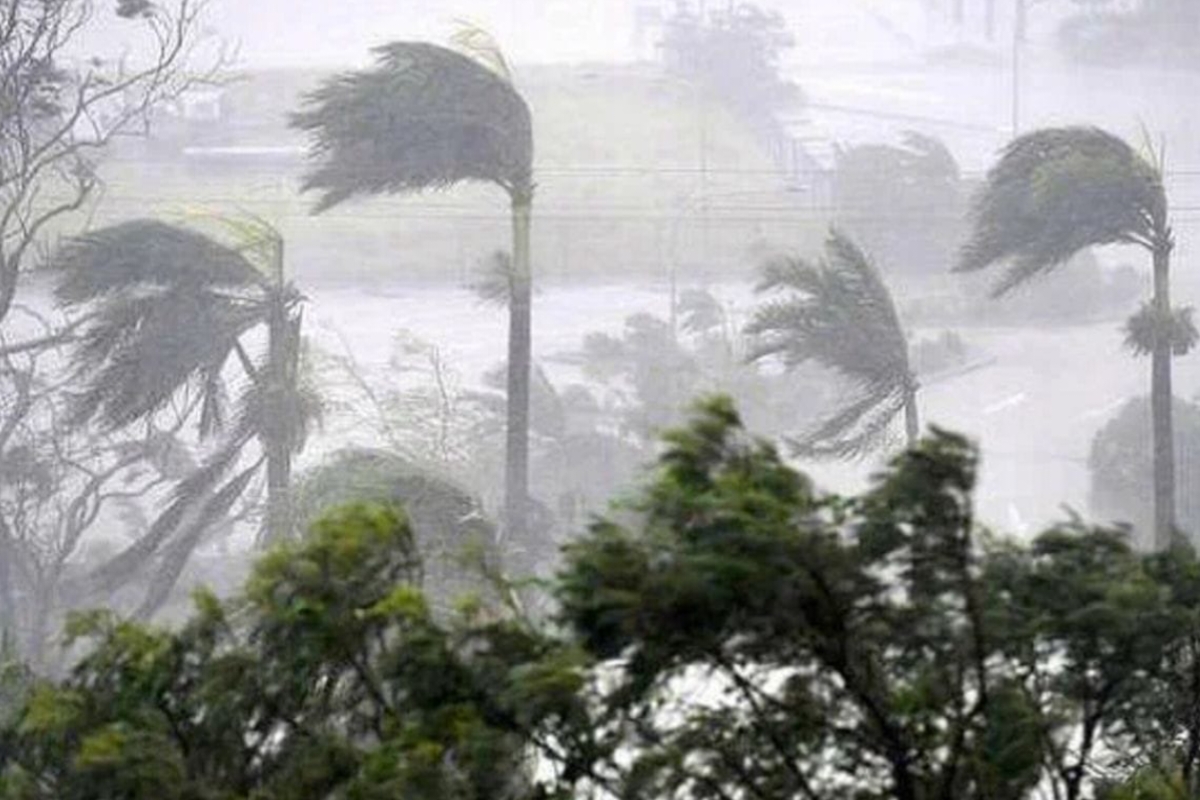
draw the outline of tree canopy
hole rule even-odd
[[[986,535],[974,523],[971,499],[978,464],[974,447],[960,436],[935,429],[856,497],[827,496],[782,460],[773,446],[746,433],[728,399],[705,401],[688,426],[667,434],[657,468],[634,501],[595,523],[567,551],[556,582],[559,618],[547,627],[464,600],[453,617],[436,619],[415,582],[421,566],[406,517],[390,506],[353,506],[325,514],[302,541],[280,545],[259,562],[241,595],[225,604],[201,592],[192,620],[177,630],[154,629],[97,612],[76,617],[68,633],[89,646],[66,678],[25,683],[9,713],[0,715],[0,798],[566,798],[570,797],[943,799],[1030,798],[1046,786],[1065,799],[1194,796],[1200,762],[1200,563],[1189,549],[1144,556],[1132,550],[1123,532],[1069,520],[1024,545]]]

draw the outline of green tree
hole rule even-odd
[[[531,352],[531,297],[530,230],[533,193],[533,140],[530,110],[503,68],[504,61],[495,48],[479,45],[476,36],[474,51],[483,57],[472,58],[446,48],[419,42],[396,42],[376,49],[378,60],[374,68],[339,75],[308,96],[305,109],[293,116],[292,124],[311,135],[317,166],[308,174],[303,188],[323,193],[315,208],[319,213],[358,195],[419,192],[470,181],[498,185],[510,198],[513,230],[509,340],[505,526],[514,532],[524,529],[528,494],[528,454]]]
[[[391,452],[370,449],[344,448],[333,453],[316,466],[304,472],[297,482],[294,494],[297,529],[303,531],[317,523],[328,509],[356,503],[372,503],[405,507],[411,527],[416,551],[422,560],[421,578],[434,611],[448,613],[463,595],[479,586],[479,566],[496,573],[501,572],[494,526],[485,516],[479,503],[464,490],[436,472],[422,468]]]
[[[603,520],[571,547],[560,587],[564,620],[609,673],[598,730],[630,765],[612,774],[622,796],[923,798],[1020,797],[1038,781],[1043,748],[1024,723],[1037,715],[1009,680],[989,666],[989,622],[973,554],[976,550],[969,497],[975,474],[975,454],[963,439],[939,432],[896,461],[891,472],[861,499],[823,498],[766,443],[748,438],[727,401],[707,403],[691,426],[669,435],[658,473],[637,504],[637,528]]]
[[[1153,298],[1130,322],[1131,343],[1137,352],[1149,352],[1152,360],[1151,393],[1154,452],[1154,538],[1157,548],[1168,548],[1175,529],[1176,499],[1174,448],[1171,407],[1171,356],[1189,350],[1195,338],[1188,310],[1173,312],[1170,302],[1170,258],[1174,245],[1161,166],[1143,157],[1121,139],[1097,128],[1061,128],[1036,131],[1012,141],[989,173],[972,211],[972,231],[955,269],[970,272],[1006,262],[1009,267],[993,291],[998,296],[1036,276],[1059,266],[1080,250],[1094,245],[1133,244],[1150,252],[1153,262]]]
[[[1024,800],[1035,797],[1172,798],[1194,796],[1200,743],[1200,562],[1189,548],[1141,556],[1118,531],[1067,521],[1026,544],[980,535],[971,504],[977,466],[975,449],[959,436],[936,430],[902,455],[859,497],[822,496],[765,441],[748,436],[728,398],[704,401],[689,426],[667,433],[658,465],[638,496],[571,544],[555,588],[562,612],[549,630],[467,598],[456,615],[434,615],[418,587],[421,559],[405,516],[389,506],[351,506],[322,516],[303,540],[279,546],[259,562],[240,597],[224,604],[201,592],[193,619],[177,631],[157,630],[98,612],[77,617],[69,632],[88,641],[86,652],[66,678],[20,690],[16,716],[0,729],[0,798],[319,798],[452,797],[527,800],[589,796],[679,799],[850,797],[859,800]]]
[[[746,331],[758,340],[750,355],[753,359],[780,358],[788,369],[812,360],[848,378],[858,395],[845,407],[795,443],[798,452],[812,455],[844,457],[865,453],[883,440],[893,420],[903,412],[908,445],[915,445],[919,432],[916,376],[911,365],[908,340],[889,290],[868,257],[846,235],[833,230],[826,244],[824,257],[816,263],[793,257],[778,258],[767,265],[757,291],[783,295],[761,306]]]
[[[268,504],[264,537],[269,541],[286,536],[291,530],[289,491],[292,455],[301,449],[318,402],[301,377],[301,295],[283,276],[281,240],[265,222],[234,223],[241,242],[234,248],[195,231],[147,219],[105,228],[73,239],[57,256],[53,265],[59,276],[55,294],[63,304],[80,307],[90,313],[72,353],[77,387],[70,422],[81,427],[96,422],[104,429],[120,429],[162,413],[194,414],[200,437],[214,440],[209,455],[178,483],[171,500],[145,535],[94,573],[93,591],[111,591],[156,555],[162,557],[142,609],[149,613],[163,602],[201,536],[229,513],[263,467],[267,473]],[[256,360],[248,352],[243,338],[260,327],[267,335],[266,353]],[[230,404],[225,370],[233,361],[244,374],[244,388]],[[242,457],[255,439],[263,451],[246,465]]]
[[[523,765],[528,728],[578,688],[566,667],[557,671],[567,681],[557,689],[546,688],[548,647],[512,620],[475,620],[471,627],[439,627],[414,581],[421,568],[404,515],[383,506],[354,506],[325,515],[303,541],[279,545],[258,563],[241,596],[227,606],[200,592],[194,617],[177,632],[147,627],[100,612],[78,616],[69,634],[87,643],[88,652],[62,682],[36,685],[0,748],[0,797],[50,800],[255,797],[264,800],[311,798],[535,798],[534,778]],[[550,701],[544,711],[521,699]]]

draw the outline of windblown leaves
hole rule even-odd
[[[1169,243],[1166,197],[1159,169],[1119,138],[1097,128],[1073,127],[1035,131],[1011,142],[988,174],[986,184],[977,196],[972,213],[973,231],[960,256],[956,271],[978,271],[1000,262],[1008,263],[1007,271],[993,290],[999,296],[1037,274],[1059,266],[1084,247],[1128,242],[1152,249]]]
[[[377,62],[374,68],[338,75],[307,96],[304,109],[292,117],[292,125],[311,135],[314,166],[302,187],[321,192],[316,211],[324,211],[355,196],[383,193],[400,193],[448,187],[463,181],[492,182],[513,193],[530,191],[533,145],[530,109],[508,80],[472,58],[442,47],[420,42],[399,42],[376,48]]]
[[[809,454],[841,456],[861,454],[875,445],[886,432],[891,420],[903,410],[907,395],[914,387],[906,337],[889,291],[866,255],[845,235],[835,230],[827,241],[824,258],[815,263],[797,258],[780,258],[769,263],[757,290],[779,296],[761,306],[746,331],[757,340],[750,354],[753,359],[777,357],[789,368],[812,361],[838,372],[850,382],[855,394],[842,410],[824,421],[797,443],[798,449]]]

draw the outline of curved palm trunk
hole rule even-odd
[[[917,404],[917,386],[913,383],[905,388],[904,407],[907,447],[912,448],[917,444],[920,434],[919,410]]]
[[[513,261],[512,294],[510,301],[508,352],[505,481],[505,536],[519,535],[525,531],[527,523],[529,447],[528,443],[531,363],[531,282],[530,245],[532,198],[532,187],[523,187],[512,192]]]
[[[1175,531],[1175,469],[1172,409],[1171,337],[1161,333],[1156,337],[1152,357],[1151,404],[1154,452],[1153,471],[1154,495],[1154,549],[1161,551],[1170,547]],[[1169,262],[1171,249],[1169,235],[1162,235],[1153,252],[1154,280],[1154,293],[1153,302],[1157,319],[1165,325],[1170,316]]]

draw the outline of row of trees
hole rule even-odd
[[[89,648],[64,680],[34,681],[12,669],[3,673],[0,716],[0,798],[381,797],[545,798],[596,797],[1011,799],[1038,797],[1179,800],[1200,791],[1200,563],[1188,548],[1146,556],[1135,554],[1121,532],[1066,523],[1023,545],[979,534],[971,509],[977,454],[958,436],[936,431],[902,456],[860,497],[822,496],[767,443],[748,436],[727,399],[705,402],[689,426],[668,434],[659,464],[630,509],[597,521],[566,551],[564,569],[551,586],[560,609],[552,625],[542,625],[478,595],[463,597],[456,612],[432,611],[420,588],[421,562],[404,514],[385,506],[354,506],[327,514],[302,542],[283,544],[259,562],[241,595],[225,604],[202,592],[189,624],[170,632],[95,613],[75,618],[69,633]]]
[[[262,541],[277,541],[293,534],[292,461],[303,445],[319,405],[302,365],[302,296],[285,278],[283,240],[262,219],[222,220],[219,235],[143,219],[80,235],[47,257],[68,322],[39,325],[39,335],[5,342],[5,416],[0,434],[6,468],[0,514],[3,628],[16,629],[15,612],[36,597],[32,641],[42,641],[49,609],[107,595],[151,568],[145,598],[135,606],[145,616],[161,606],[198,542],[229,520],[238,504],[265,476],[266,504]],[[528,502],[528,418],[530,358],[530,294],[529,243],[533,150],[530,111],[513,86],[502,57],[477,30],[458,37],[461,52],[420,43],[381,47],[376,68],[335,77],[313,93],[292,122],[312,135],[315,164],[304,188],[321,192],[318,213],[359,194],[418,191],[466,181],[487,181],[503,187],[513,203],[513,259],[510,271],[510,354],[507,387],[506,528],[523,531]],[[60,51],[93,21],[90,2],[30,3],[12,0],[2,41],[17,64],[5,85],[13,92],[14,113],[7,114],[4,225],[13,225],[0,258],[0,321],[14,305],[18,274],[49,225],[86,204],[96,187],[94,158],[112,137],[145,123],[199,80],[191,63],[198,10],[184,0],[173,12],[150,3],[121,3],[117,15],[146,25],[156,47],[148,69],[131,72],[123,62],[106,73],[98,58],[83,72],[57,66]],[[63,581],[86,530],[119,506],[138,516],[141,502],[162,503],[159,511],[121,551]],[[78,500],[59,512],[62,532],[50,543],[41,534],[57,525],[41,510],[56,507],[63,484],[45,471],[62,466],[83,476]],[[43,197],[66,180],[69,200],[47,207]],[[101,439],[113,439],[112,456],[104,456]],[[75,438],[83,441],[77,453],[63,450]],[[254,344],[265,339],[262,357],[253,355]]]
[[[1119,138],[1093,127],[1038,130],[1012,141],[987,175],[971,211],[968,234],[954,269],[970,273],[1001,265],[1006,270],[992,291],[996,297],[1064,264],[1081,251],[1092,246],[1119,244],[1139,246],[1152,257],[1153,297],[1126,323],[1127,343],[1136,354],[1151,356],[1151,410],[1153,425],[1154,544],[1166,550],[1176,534],[1176,496],[1171,359],[1189,352],[1198,338],[1190,308],[1172,308],[1170,297],[1170,257],[1175,245],[1160,161],[1139,153]],[[854,383],[860,395],[818,429],[808,442],[818,454],[853,455],[877,443],[893,418],[903,410],[910,445],[917,435],[916,380],[909,362],[908,343],[889,292],[869,260],[846,236],[835,233],[827,246],[827,258],[817,265],[787,259],[768,265],[762,289],[788,291],[787,299],[765,305],[749,329],[763,338],[758,356],[780,355],[788,365],[812,359],[838,370]],[[930,147],[916,139],[911,146]]]

